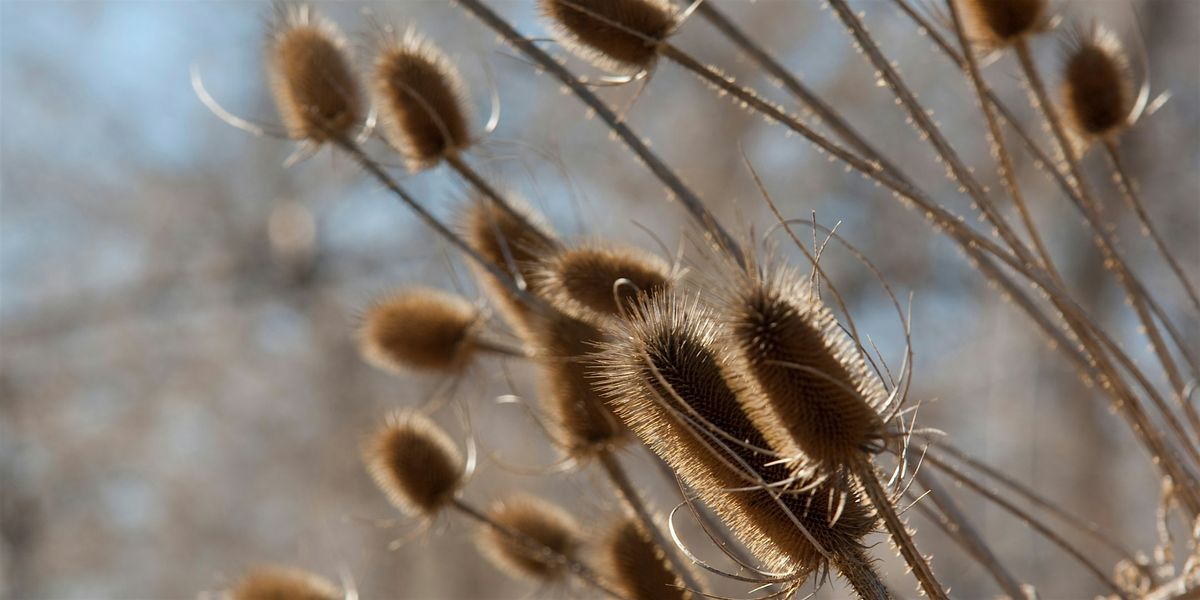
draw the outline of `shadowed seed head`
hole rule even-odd
[[[410,29],[401,37],[386,32],[375,62],[373,73],[373,93],[380,112],[383,133],[388,141],[404,155],[409,170],[414,172],[434,166],[444,158],[464,149],[471,144],[464,85],[454,64],[437,48]]]
[[[1134,93],[1126,58],[1117,38],[1108,30],[1094,28],[1088,32],[1080,34],[1068,54],[1064,69],[1063,98],[1068,121],[1079,136],[1085,139],[1108,136],[1117,133],[1128,125],[1133,108]]]
[[[995,48],[1006,47],[1022,37],[1035,34],[1042,30],[1047,22],[1048,0],[957,0],[965,13],[965,21],[972,39],[986,47]]]
[[[649,68],[658,54],[657,44],[672,34],[677,24],[672,5],[664,0],[539,0],[542,14],[553,23],[552,28],[558,40],[575,54],[601,68],[621,72],[637,72]]]
[[[370,363],[385,369],[397,371],[408,369],[453,372],[461,370],[469,361],[475,349],[474,331],[480,322],[479,310],[464,298],[430,288],[414,287],[398,291],[374,303],[367,312],[358,332],[361,353]]]
[[[229,593],[230,600],[341,600],[345,594],[333,583],[319,576],[301,570],[288,567],[262,567],[254,570],[246,574]]]
[[[603,550],[609,576],[619,591],[631,600],[690,600],[696,596],[684,587],[682,581],[671,569],[662,550],[655,545],[643,531],[637,520],[625,519],[615,524],[605,539]]]
[[[794,443],[817,466],[836,470],[849,465],[879,441],[885,426],[876,409],[887,398],[881,383],[869,370],[858,351],[827,308],[803,284],[794,272],[781,270],[770,276],[739,274],[728,293],[722,317],[727,327],[728,342],[735,355],[734,367],[744,375],[747,387],[743,396],[749,416],[775,447]]]
[[[306,6],[284,8],[278,17],[268,40],[268,76],[276,103],[289,136],[294,139],[310,141],[319,144],[338,137],[353,137],[353,132],[363,120],[362,97],[343,37],[333,23],[315,14]]]
[[[772,448],[744,411],[717,350],[719,337],[714,316],[705,307],[667,294],[640,307],[623,326],[623,333],[609,343],[596,359],[606,374],[601,390],[616,413],[637,437],[666,462],[729,527],[731,532],[771,570],[806,572],[827,567],[826,559],[795,524],[797,520],[824,549],[835,555],[858,549],[861,538],[872,530],[875,521],[852,487],[835,489],[821,484],[806,492],[775,495],[763,489],[740,490],[784,481],[791,476],[787,465],[769,464],[780,454],[791,454],[790,448]]]
[[[431,516],[450,503],[462,482],[464,463],[456,447],[447,434],[426,417],[416,412],[397,412],[388,416],[385,425],[374,434],[364,447],[364,461],[374,481],[396,507],[407,514]]]
[[[640,295],[655,296],[670,288],[672,281],[671,267],[656,255],[632,247],[589,245],[565,250],[542,262],[531,278],[531,284],[557,308],[574,317],[596,323],[603,323],[606,317],[620,317],[622,312],[632,307]]]
[[[521,495],[498,502],[491,507],[487,515],[500,526],[520,535],[516,538],[485,526],[479,537],[480,548],[497,567],[516,577],[548,582],[558,580],[568,573],[567,567],[558,557],[572,558],[583,540],[578,525],[562,508],[532,496]]]

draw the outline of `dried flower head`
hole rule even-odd
[[[665,0],[538,0],[542,13],[553,24],[552,28],[558,40],[577,55],[601,68],[619,72],[635,72],[648,69],[657,57],[658,45],[675,31],[677,22],[673,7]]]
[[[457,448],[445,432],[425,416],[415,412],[405,411],[390,414],[383,425],[364,446],[364,461],[374,481],[396,507],[407,514],[431,516],[446,506],[450,502],[461,485],[464,472],[464,464]]]
[[[617,317],[633,306],[639,296],[655,296],[669,289],[672,283],[671,267],[657,255],[627,246],[601,245],[587,245],[565,250],[542,262],[530,278],[532,286],[555,307],[574,317],[601,324],[606,317]]]
[[[1063,99],[1068,121],[1077,135],[1086,140],[1114,135],[1124,129],[1129,124],[1135,96],[1127,59],[1117,38],[1111,31],[1098,27],[1077,34],[1064,66]]]
[[[663,552],[646,534],[637,520],[623,519],[615,524],[606,536],[603,546],[604,558],[609,576],[618,590],[631,600],[690,600],[696,596],[685,587],[681,579],[672,570]]]
[[[317,575],[293,568],[272,566],[254,569],[245,575],[229,592],[229,599],[234,600],[341,600],[345,594],[333,583]]]
[[[744,375],[747,387],[742,396],[748,414],[770,443],[779,448],[793,443],[818,466],[841,470],[862,457],[863,452],[877,446],[885,426],[878,412],[887,395],[880,381],[868,368],[856,346],[841,329],[833,315],[807,287],[796,273],[781,268],[772,275],[757,273],[737,275],[726,297],[723,318],[726,324],[729,346],[735,354],[735,368]]]
[[[369,309],[359,329],[358,335],[361,354],[371,363],[382,368],[398,371],[409,369],[454,372],[461,370],[469,361],[477,348],[475,334],[480,322],[480,313],[474,305],[463,297],[430,288],[412,287],[397,291],[374,303]]]
[[[1047,21],[1048,0],[957,0],[965,13],[965,22],[973,40],[988,48],[999,48],[1006,47],[1023,37],[1036,34],[1045,28]]]
[[[404,155],[409,170],[414,172],[434,166],[443,159],[468,147],[471,142],[464,84],[455,65],[435,46],[428,42],[414,30],[410,29],[402,37],[391,33],[385,33],[374,65],[373,76],[373,94],[380,113],[383,133],[388,141]]]
[[[560,507],[532,496],[520,495],[495,503],[488,512],[489,517],[500,526],[516,534],[515,538],[488,526],[482,530],[478,542],[482,551],[497,566],[513,576],[541,581],[557,581],[567,574],[567,566],[561,558],[573,558],[577,549],[582,545],[582,537],[578,523]]]
[[[342,34],[332,22],[316,14],[306,5],[281,10],[268,40],[268,76],[277,106],[290,137],[319,144],[340,137],[350,137],[363,120],[362,98],[357,77],[351,67],[352,62]]]

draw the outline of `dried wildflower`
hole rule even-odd
[[[342,34],[332,22],[316,14],[307,6],[287,8],[277,19],[268,42],[268,76],[278,109],[290,137],[319,144],[341,137],[350,138],[363,119],[362,99],[358,80],[351,67],[352,62]]]
[[[247,573],[229,593],[230,600],[341,600],[345,595],[336,585],[320,576],[290,567],[262,567]]]
[[[631,600],[690,600],[696,596],[683,586],[682,581],[672,570],[663,552],[646,534],[637,520],[625,519],[615,524],[607,535],[603,544],[604,560],[607,564],[610,578],[621,592]]]
[[[1116,36],[1107,30],[1098,27],[1077,36],[1073,48],[1069,51],[1064,68],[1063,101],[1068,122],[1079,136],[1087,140],[1115,135],[1127,126],[1133,109],[1134,92],[1127,59]]]
[[[677,26],[675,14],[669,2],[662,0],[538,0],[543,15],[552,22],[556,38],[574,53],[601,68],[621,72],[635,72],[649,69],[657,56],[658,44],[672,34]]]
[[[409,369],[457,372],[465,366],[477,348],[475,333],[481,317],[477,308],[460,296],[424,287],[413,287],[400,290],[374,303],[368,311],[358,333],[361,354],[371,363],[382,368],[398,371]]]
[[[431,516],[450,503],[461,484],[464,470],[463,461],[456,447],[446,433],[426,417],[416,412],[405,411],[389,414],[384,426],[373,435],[364,448],[364,461],[370,474],[378,486],[398,509],[408,514]]]
[[[580,528],[573,518],[560,507],[532,496],[522,495],[509,498],[494,504],[487,514],[493,522],[517,536],[508,535],[491,527],[483,528],[478,543],[487,557],[501,569],[515,576],[541,581],[557,581],[567,574],[567,567],[561,558],[574,558],[575,552],[583,544]]]
[[[464,85],[456,66],[437,48],[411,29],[401,37],[391,34],[385,34],[373,68],[373,94],[380,113],[383,133],[388,141],[404,155],[409,170],[415,172],[435,165],[443,159],[468,147],[471,143]]]
[[[972,39],[988,48],[1000,48],[1009,46],[1024,37],[1035,34],[1044,29],[1047,21],[1048,0],[958,0],[966,16],[965,21]]]
[[[657,256],[639,249],[623,246],[586,245],[565,250],[542,262],[530,278],[532,286],[555,307],[574,317],[594,322],[601,322],[607,317],[617,317],[634,305],[640,295],[653,296],[668,290],[673,280],[670,266]]]

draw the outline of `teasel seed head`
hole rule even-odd
[[[402,36],[384,32],[373,70],[373,94],[380,113],[382,129],[385,138],[405,157],[408,170],[414,172],[434,166],[443,159],[468,147],[471,143],[465,88],[457,68],[437,47],[428,42],[414,30],[410,29]]]
[[[786,465],[772,464],[779,454],[789,454],[791,449],[772,448],[745,412],[737,396],[736,373],[729,371],[722,356],[716,316],[704,306],[668,293],[639,307],[595,360],[606,373],[601,390],[616,413],[635,435],[670,466],[722,520],[739,540],[772,571],[808,573],[828,567],[827,558],[793,522],[798,520],[831,556],[857,551],[861,538],[874,528],[875,518],[852,486],[836,488],[823,482],[802,493],[784,493],[776,501],[768,491],[744,489],[785,481],[792,475]],[[799,481],[793,488],[807,485]]]
[[[987,48],[994,49],[1008,47],[1019,39],[1039,33],[1047,26],[1048,0],[957,0],[965,13],[965,22],[971,39]]]
[[[353,131],[363,122],[363,101],[357,76],[351,67],[352,63],[344,37],[332,22],[316,14],[306,5],[281,9],[268,40],[267,59],[268,77],[275,100],[290,138],[321,144],[337,137],[353,137]]]
[[[1123,130],[1130,122],[1135,96],[1127,59],[1116,36],[1111,31],[1098,27],[1077,34],[1064,64],[1063,99],[1068,122],[1077,135],[1085,141],[1112,136]]]
[[[589,244],[564,250],[540,263],[530,277],[531,285],[554,306],[571,316],[601,325],[609,318],[619,317],[636,303],[639,296],[655,296],[671,288],[674,277],[669,264],[653,254],[633,247],[612,245]]]
[[[600,68],[617,72],[636,72],[648,69],[655,61],[658,51],[657,45],[673,33],[678,24],[671,4],[665,0],[538,0],[542,13],[552,24],[552,29],[560,42],[578,56]]]
[[[365,445],[363,454],[365,464],[374,481],[396,507],[406,514],[431,517],[451,502],[463,482],[464,464],[458,449],[446,433],[424,415],[410,411],[390,413],[385,423]]]
[[[637,520],[623,519],[614,525],[604,540],[603,551],[609,577],[619,591],[631,600],[691,600],[696,596],[684,587],[681,579],[672,570],[661,548],[657,547],[646,534]]]
[[[488,526],[482,529],[478,541],[481,550],[497,567],[515,577],[547,582],[560,581],[567,573],[567,565],[547,553],[546,549],[566,558],[574,558],[583,538],[579,525],[567,512],[560,507],[532,496],[518,495],[495,503],[488,512],[489,517],[499,525],[520,535],[525,539],[515,539]]]
[[[272,566],[254,569],[248,573],[228,592],[229,600],[341,600],[346,596],[335,584],[320,576],[296,568]]]
[[[757,270],[736,274],[724,301],[723,315],[734,366],[743,376],[747,386],[741,395],[747,413],[773,447],[782,448],[794,444],[811,463],[825,472],[843,471],[862,457],[864,452],[877,447],[886,428],[878,411],[888,397],[880,381],[868,368],[857,348],[839,326],[832,314],[793,271],[780,269],[768,276]]]
[[[425,287],[413,287],[399,290],[374,303],[369,309],[359,329],[358,335],[361,354],[374,365],[391,371],[418,370],[457,372],[466,366],[476,350],[476,334],[481,322],[480,312],[471,302],[460,296]]]

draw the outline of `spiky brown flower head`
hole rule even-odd
[[[531,285],[554,306],[571,316],[597,324],[603,324],[610,318],[619,317],[633,306],[640,296],[656,296],[670,289],[674,278],[670,265],[656,255],[634,247],[592,243],[564,250],[541,262],[530,278]]]
[[[471,142],[465,87],[456,66],[442,52],[411,28],[402,35],[384,32],[373,70],[373,94],[380,113],[383,136],[405,157],[408,170],[414,172],[434,166],[442,160],[467,148]]]
[[[247,573],[228,593],[229,600],[342,600],[345,595],[337,586],[325,578],[302,570],[289,567],[272,566],[255,569]]]
[[[986,49],[993,50],[1009,47],[1018,40],[1038,33],[1044,30],[1049,23],[1048,12],[1048,0],[956,0],[964,13],[964,20],[970,39]]]
[[[391,371],[420,370],[447,372],[459,372],[466,366],[477,349],[476,336],[481,320],[480,311],[470,302],[461,296],[429,288],[416,286],[398,290],[375,302],[368,310],[358,332],[360,352],[372,364]]]
[[[490,527],[482,528],[478,541],[481,550],[497,567],[515,577],[547,582],[559,581],[569,572],[567,566],[559,557],[573,559],[584,538],[577,522],[561,507],[532,496],[518,495],[497,502],[489,509],[488,516],[498,525],[516,534],[516,538]]]
[[[681,299],[672,292],[639,306],[595,359],[605,375],[600,390],[627,427],[681,477],[770,571],[807,573],[828,567],[827,558],[795,524],[799,521],[826,552],[837,555],[858,550],[861,538],[874,528],[875,519],[852,486],[836,489],[825,483],[800,492],[776,494],[758,488],[790,479],[789,467],[774,462],[780,455],[791,456],[793,447],[772,448],[741,406],[733,379],[738,376],[725,365],[716,315],[697,301]]]
[[[604,539],[603,548],[603,559],[610,579],[618,590],[631,600],[691,600],[696,596],[685,587],[681,579],[672,569],[661,548],[655,545],[636,519],[622,519],[613,526]]]
[[[352,67],[352,61],[344,37],[333,22],[317,14],[308,5],[281,7],[268,39],[267,62],[268,77],[276,103],[289,137],[319,144],[341,137],[350,138],[363,121],[363,100],[358,79]]]
[[[672,34],[678,26],[675,11],[667,0],[538,0],[542,13],[552,24],[551,28],[559,42],[581,58],[590,62],[600,68],[616,72],[638,72],[650,68],[657,57],[659,44]]]
[[[364,446],[363,456],[367,469],[377,485],[397,508],[406,514],[431,517],[452,501],[463,481],[464,462],[456,446],[446,433],[424,415],[411,411],[400,411],[388,415],[385,423]]]
[[[842,330],[832,313],[806,286],[803,278],[790,269],[778,269],[769,275],[757,268],[735,274],[723,299],[722,319],[725,323],[728,344],[735,358],[732,366],[743,375],[748,388],[740,395],[749,416],[773,446],[796,445],[811,465],[826,472],[843,471],[861,459],[864,452],[878,447],[886,427],[878,411],[888,397],[879,379],[869,370],[856,345]]]
[[[1095,26],[1075,34],[1065,62],[1062,92],[1067,120],[1078,137],[1087,142],[1116,135],[1128,126],[1133,110],[1135,94],[1127,58],[1117,37],[1109,30]]]

